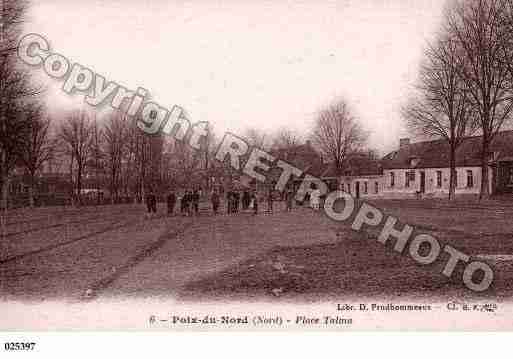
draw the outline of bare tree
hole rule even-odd
[[[346,163],[346,159],[352,154],[360,151],[365,144],[367,139],[367,134],[359,123],[352,115],[347,104],[344,100],[334,102],[324,109],[319,112],[315,122],[312,138],[324,157],[332,163],[338,175],[341,175]]]
[[[476,131],[477,125],[476,117],[472,107],[472,103],[467,85],[459,75],[459,59],[461,55],[461,50],[457,41],[447,36],[443,36],[425,51],[425,60],[421,68],[419,82],[417,86],[417,93],[403,110],[403,116],[407,119],[409,127],[416,133],[429,137],[443,138],[448,142],[450,151],[450,182],[449,199],[454,199],[456,179],[456,152],[466,137]]]
[[[213,127],[209,122],[207,130],[207,134],[204,138],[204,141],[201,145],[201,151],[203,155],[203,160],[204,182],[208,190],[212,188],[211,175],[215,166],[214,158],[217,147],[216,139]]]
[[[455,1],[455,6],[451,9],[448,18],[448,32],[454,37],[462,51],[459,60],[458,67],[459,75],[466,85],[477,113],[479,121],[479,128],[482,133],[481,163],[482,169],[481,198],[489,197],[489,173],[488,162],[490,158],[490,147],[493,140],[510,116],[513,109],[513,101],[511,101],[511,79],[509,75],[508,66],[503,56],[505,46],[509,45],[508,40],[511,36],[504,25],[505,1],[501,0],[477,0],[463,1]]]
[[[284,159],[291,159],[295,157],[297,153],[298,146],[302,143],[302,139],[300,135],[296,132],[286,127],[283,127],[278,130],[274,136],[273,144],[272,148],[276,151],[280,151],[280,155],[284,156]]]
[[[43,118],[42,110],[40,106],[32,104],[28,104],[25,110],[26,117],[29,124],[28,131],[28,135],[23,144],[21,159],[24,166],[29,176],[29,199],[30,207],[34,207],[34,191],[37,174],[41,171],[43,165],[52,158],[53,152],[54,141],[51,141],[49,131],[51,122],[50,118]]]
[[[17,49],[17,41],[19,37],[25,11],[25,2],[18,0],[3,0],[0,6],[0,103],[0,176],[3,207],[7,209],[8,187],[9,177],[19,158],[21,149],[27,135],[27,127],[26,118],[23,114],[23,102],[41,91],[30,84],[28,73],[18,66],[15,54]]]
[[[171,172],[168,175],[172,178],[174,183],[183,187],[188,187],[194,185],[199,185],[204,178],[204,176],[200,176],[197,174],[203,172],[204,168],[204,158],[203,160],[204,152],[193,149],[186,143],[181,141],[171,140],[168,144],[166,149],[168,162],[167,170]]]
[[[245,130],[243,138],[244,137],[249,143],[247,144],[253,147],[257,147],[264,150],[268,150],[269,148],[269,141],[270,139],[265,132],[257,128],[249,128]]]
[[[164,140],[163,136],[150,136],[142,132],[136,125],[136,121],[126,119],[125,124],[124,151],[122,164],[122,168],[127,175],[127,179],[123,185],[130,188],[137,197],[138,202],[141,202],[149,188],[156,189],[163,187],[163,177],[162,170],[164,146]]]
[[[509,75],[513,78],[513,14],[513,0],[503,0],[504,7],[503,12],[503,22],[502,20],[503,31],[505,38],[502,44],[502,51],[504,58],[504,62],[507,67]]]
[[[94,172],[94,180],[97,198],[97,205],[100,201],[100,192],[104,171],[104,159],[105,155],[103,149],[103,138],[104,134],[102,129],[98,126],[98,122],[95,115],[94,120],[92,124],[91,132],[90,151],[90,157],[89,166]]]
[[[121,113],[116,111],[111,113],[108,117],[104,127],[103,134],[105,142],[105,149],[109,172],[111,201],[117,201],[119,197],[119,191],[121,184],[121,179],[122,161],[124,156],[125,144],[127,133],[128,119]]]
[[[151,155],[149,137],[142,133],[138,128],[134,126],[133,128],[135,139],[135,162],[137,177],[136,190],[140,201],[145,197],[145,192],[147,188],[148,184],[149,160]]]
[[[141,186],[139,185],[140,181],[139,175],[140,173],[139,169],[140,167],[137,161],[140,156],[138,155],[139,145],[139,139],[141,131],[134,125],[134,120],[128,123],[126,135],[124,157],[122,163],[122,182],[123,190],[127,196],[134,196],[142,199],[140,191]]]
[[[72,173],[74,162],[76,162],[76,174],[75,189],[73,196],[77,198],[78,204],[82,204],[82,199],[81,195],[82,189],[82,181],[87,162],[89,158],[91,146],[92,130],[91,122],[88,115],[83,111],[72,111],[67,117],[61,125],[59,136],[65,146],[70,157],[70,168]]]

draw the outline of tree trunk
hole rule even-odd
[[[96,205],[99,205],[100,203],[100,189],[99,170],[99,163],[97,160],[95,166],[96,167],[95,171],[96,179],[95,178],[96,186]]]
[[[30,208],[34,208],[35,204],[34,197],[34,190],[35,178],[35,174],[30,174],[29,193],[29,204]]]
[[[114,196],[113,195],[114,202],[111,203],[119,203],[118,183],[118,178],[117,171],[115,168],[114,171],[112,173],[112,189]]]
[[[82,205],[81,189],[82,185],[82,175],[83,165],[80,163],[78,163],[77,173],[77,189],[76,187],[77,193],[78,206]]]
[[[481,187],[479,199],[487,199],[490,197],[489,188],[489,177],[488,179],[489,174],[488,161],[489,147],[489,143],[488,139],[483,138],[482,150],[481,159],[482,174]]]
[[[115,187],[114,180],[115,175],[114,173],[114,169],[111,163],[110,184],[110,203],[113,204],[114,204],[115,200],[114,199],[115,195],[114,191],[115,193],[114,185]]]
[[[70,175],[71,197],[71,206],[74,206],[75,188],[74,184],[73,171],[74,156],[72,153],[71,156],[69,170]]]
[[[453,200],[455,198],[456,184],[456,175],[457,177],[456,168],[456,147],[452,144],[451,143],[450,156],[450,179],[449,196],[449,200]]]

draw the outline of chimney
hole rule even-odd
[[[399,147],[400,149],[406,146],[410,145],[410,139],[408,138],[403,138],[401,139],[400,140],[400,145]]]

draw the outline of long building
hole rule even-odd
[[[407,139],[401,139],[399,148],[383,158],[381,162],[383,172],[382,177],[382,197],[391,198],[400,197],[448,197],[450,181],[450,154],[448,141],[440,140],[412,143]],[[504,131],[497,134],[490,147],[490,151],[486,156],[488,165],[489,189],[491,195],[509,193],[513,193],[513,131]],[[481,147],[482,137],[477,136],[466,138],[456,152],[456,195],[469,195],[474,196],[480,193],[482,179],[481,156]]]

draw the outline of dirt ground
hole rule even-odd
[[[297,208],[290,213],[284,211],[281,203],[277,203],[275,213],[254,215],[248,213],[214,216],[205,211],[198,217],[164,216],[164,206],[159,206],[159,215],[148,220],[141,205],[130,205],[75,208],[46,208],[14,211],[9,214],[0,246],[0,299],[38,301],[58,298],[72,301],[91,300],[101,297],[173,297],[184,301],[240,299],[295,300],[312,301],[336,297],[445,297],[449,298],[482,297],[503,300],[512,296],[513,262],[508,256],[513,255],[513,201],[463,202],[399,200],[390,201],[380,200],[371,204],[407,223],[474,257],[486,256],[495,271],[495,280],[489,291],[479,294],[472,293],[461,284],[461,267],[450,280],[440,275],[442,262],[424,267],[378,243],[365,233],[355,233],[345,224],[335,223],[326,217],[307,208]]]
[[[278,248],[247,260],[223,271],[189,283],[184,288],[183,295],[185,299],[212,298],[217,299],[236,298],[241,299],[267,297],[278,297],[284,299],[312,301],[350,297],[367,297],[389,299],[401,297],[416,298],[424,297],[450,299],[470,298],[475,299],[492,298],[499,301],[510,299],[513,293],[513,207],[511,202],[495,201],[480,202],[462,201],[449,202],[441,200],[424,201],[410,200],[381,200],[370,203],[400,221],[398,228],[405,224],[413,226],[420,233],[431,234],[443,244],[448,244],[473,258],[488,262],[494,270],[494,281],[490,289],[482,293],[475,293],[465,288],[461,280],[462,266],[458,266],[452,277],[447,278],[440,274],[448,258],[443,255],[432,265],[420,266],[407,256],[395,254],[391,245],[386,247],[375,240],[379,230],[370,230],[359,233],[352,231],[347,224],[325,224],[327,232],[333,231],[338,234],[335,243]]]

